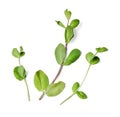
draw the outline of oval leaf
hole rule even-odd
[[[12,53],[13,56],[17,58],[21,57],[20,56],[20,54],[18,50],[16,49],[18,48],[13,48]]]
[[[77,82],[75,82],[72,87],[72,91],[75,92],[77,91],[80,86],[81,85]]]
[[[65,42],[68,43],[69,43],[74,36],[74,32],[72,27],[71,26],[67,26],[65,30]]]
[[[46,90],[49,84],[49,81],[47,75],[41,70],[40,70],[36,72],[34,76],[34,84],[36,88],[40,91]]]
[[[64,89],[65,87],[65,83],[61,81],[60,82],[53,84],[52,84],[48,87],[47,92],[46,91],[47,96],[56,96],[60,94]]]
[[[77,91],[76,94],[77,94],[79,98],[83,99],[87,99],[87,95],[82,91]]]
[[[70,12],[67,8],[64,12],[65,15],[68,20],[70,19],[72,12],[71,14],[71,10]]]
[[[72,28],[76,28],[79,24],[79,20],[77,19],[75,19],[71,21],[70,25]]]
[[[14,75],[16,78],[17,79],[21,81],[22,80],[26,78],[26,71],[24,67],[22,66],[18,66],[14,68]]]
[[[90,64],[90,61],[94,58],[94,54],[92,52],[88,52],[86,55],[86,59]]]
[[[96,48],[96,51],[99,53],[108,51],[109,50],[105,47],[98,47],[100,48]]]
[[[61,65],[62,63],[63,65],[63,62],[66,56],[66,50],[63,44],[60,43],[56,48],[55,51],[55,55],[57,63]]]
[[[95,56],[90,62],[91,65],[94,65],[100,62],[100,61],[99,57]]]
[[[73,63],[80,57],[81,53],[82,52],[78,49],[73,49],[70,53],[66,59],[64,63],[64,65],[69,65]]]
[[[25,52],[20,52],[20,57],[23,57],[25,54]]]
[[[57,24],[62,27],[65,28],[64,24],[60,21],[56,21]]]

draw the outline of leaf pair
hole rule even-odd
[[[94,65],[98,63],[99,63],[100,59],[98,56],[95,55],[98,53],[100,53],[108,51],[109,50],[105,47],[98,47],[100,48],[96,48],[96,54],[91,53],[93,52],[88,52],[86,55],[86,59],[90,65]]]
[[[80,21],[77,19],[75,19],[71,21],[69,26],[73,29],[77,27],[79,25]],[[64,24],[60,21],[56,21],[57,24],[63,28],[66,28]]]
[[[20,50],[19,52],[17,48],[13,48],[12,53],[13,56],[17,58],[23,57],[25,55],[25,51],[24,53],[23,49],[21,45]]]
[[[49,80],[47,75],[41,70],[40,70],[36,72],[34,76],[34,83],[35,87],[39,90],[37,91],[42,91],[46,93],[47,96],[57,96],[58,95],[63,91],[65,87],[65,83],[61,81],[57,83],[51,84],[49,84]]]
[[[77,82],[75,82],[72,87],[72,89],[73,93],[77,94],[78,97],[82,99],[87,99],[87,95],[82,91],[78,91],[79,87],[80,89],[80,84]]]
[[[81,51],[79,49],[74,49],[70,53],[67,58],[66,58],[66,49],[65,46],[62,44],[61,43],[56,47],[56,49],[55,49],[55,57],[56,57],[56,60],[58,64],[60,64],[60,65],[69,65],[75,62],[80,56],[81,55]],[[66,58],[66,59],[65,58]]]

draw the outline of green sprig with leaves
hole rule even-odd
[[[77,82],[74,83],[72,87],[72,94],[69,96],[59,104],[61,105],[67,101],[68,100],[75,95],[76,95],[80,98],[83,99],[87,99],[87,95],[82,91],[80,89],[84,83],[87,77],[89,71],[91,67],[92,66],[98,64],[100,62],[100,58],[96,55],[99,53],[105,52],[109,50],[105,47],[98,47],[100,48],[96,48],[96,52],[94,55],[92,52],[88,52],[85,57],[87,61],[89,64],[88,68],[84,77],[81,83]]]
[[[59,76],[62,71],[63,67],[66,66],[70,65],[76,61],[80,56],[81,55],[81,51],[80,50],[76,48],[74,49],[67,55],[68,47],[68,45],[73,38],[74,36],[74,30],[80,23],[81,22],[77,19],[74,19],[70,21],[72,13],[70,13],[72,12],[66,9],[64,12],[65,16],[67,20],[67,22],[65,26],[61,21],[56,21],[57,24],[64,29],[64,32],[65,44],[59,43],[55,49],[55,57],[57,62],[60,66],[60,67],[55,77],[52,81],[53,82],[49,83],[49,79],[45,72],[44,72],[41,70],[39,70],[35,73],[34,78],[34,84],[37,89],[37,90],[42,92],[42,94],[39,99],[41,100],[44,96],[45,94],[50,97],[56,96],[60,94],[64,89],[65,87],[65,83],[62,81],[58,81],[60,82],[55,83]]]
[[[19,51],[17,48],[13,48],[12,53],[13,56],[18,59],[18,61],[19,65],[14,68],[13,72],[16,79],[20,81],[24,80],[27,90],[28,98],[29,102],[30,100],[30,95],[28,86],[26,78],[27,77],[27,73],[23,65],[21,65],[21,56],[22,58],[25,54],[25,53],[22,46],[21,46]]]
[[[72,12],[67,9],[64,12],[65,17],[67,20],[66,24],[64,24],[60,21],[56,21],[56,22],[59,26],[63,28],[64,32],[64,44],[60,43],[56,46],[54,54],[55,56],[56,61],[59,66],[58,72],[57,72],[55,76],[51,82],[50,83],[49,78],[47,75],[44,71],[40,69],[35,72],[34,77],[34,83],[35,87],[38,91],[42,93],[39,99],[40,101],[44,96],[53,97],[59,95],[65,88],[65,83],[62,81],[60,81],[56,82],[63,69],[64,66],[68,66],[72,64],[78,60],[81,55],[81,51],[77,48],[72,49],[70,53],[68,53],[68,46],[71,41],[74,37],[75,33],[74,34],[74,29],[77,28],[80,23],[80,20],[78,19],[72,19],[71,21]],[[80,99],[87,99],[87,96],[85,92],[80,90],[84,83],[90,70],[91,66],[93,66],[99,63],[100,62],[100,58],[98,57],[98,53],[102,53],[107,51],[109,50],[105,47],[98,47],[100,48],[96,48],[96,50],[95,54],[91,52],[88,52],[85,57],[89,65],[88,66],[87,70],[83,79],[81,83],[77,82],[73,83],[72,88],[71,86],[72,92],[73,93],[60,103],[60,106],[76,94]],[[28,85],[26,80],[27,74],[27,73],[23,65],[21,65],[21,57],[22,57],[26,54],[21,46],[19,50],[17,48],[13,48],[12,53],[13,56],[18,59],[18,61],[19,65],[15,67],[13,71],[14,73],[15,78],[20,81],[24,80],[26,85],[28,97],[29,102],[30,100],[30,95]]]

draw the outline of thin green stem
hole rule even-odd
[[[20,56],[18,59],[19,67],[21,65],[20,60]]]
[[[60,103],[60,105],[61,105],[67,101],[73,96],[76,94],[74,93],[73,92],[70,96]]]
[[[24,79],[27,90],[28,98],[29,102],[30,100],[30,95],[28,85],[26,79]]]
[[[99,53],[97,52],[93,55],[95,56]]]
[[[69,21],[68,19],[67,26],[69,25]]]
[[[80,88],[82,86],[86,79],[91,66],[92,65],[89,65],[85,75],[81,83]]]

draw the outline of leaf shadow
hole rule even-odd
[[[83,23],[82,23],[75,29],[74,30],[74,36],[72,40],[71,39],[71,43],[72,43],[77,40],[80,30],[82,27]]]

